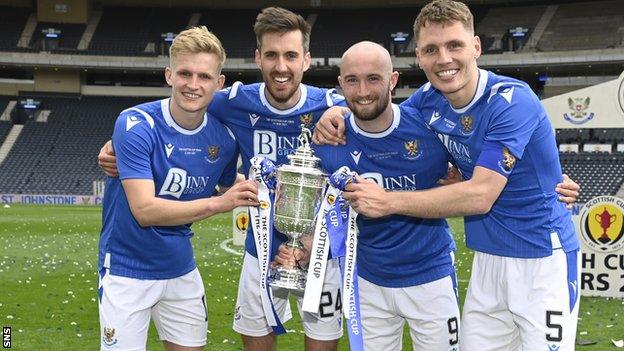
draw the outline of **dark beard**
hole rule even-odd
[[[369,112],[364,113],[363,111],[359,111],[357,107],[352,102],[347,99],[347,105],[357,119],[365,121],[371,121],[375,119],[384,112],[388,105],[390,98],[389,90],[384,96],[380,96],[375,104],[373,109]]]

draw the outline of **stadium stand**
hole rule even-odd
[[[0,145],[3,142],[10,130],[12,126],[12,123],[9,121],[0,121]]]
[[[612,144],[618,142],[624,142],[624,128],[603,128],[601,129],[597,128],[593,129],[583,128],[579,128],[575,129],[556,129],[556,135],[557,143],[559,144],[563,143],[568,144],[578,144],[593,143]]]
[[[219,37],[229,58],[244,58],[248,59],[253,58],[256,47],[255,35],[253,31],[253,24],[258,13],[258,10],[247,10],[239,9],[235,10],[217,9],[202,12],[199,21],[199,25],[204,25]]]
[[[29,9],[9,7],[0,6],[0,33],[3,33],[0,37],[0,51],[16,51],[18,41],[27,20],[30,15],[31,10]]]
[[[52,53],[121,56],[119,65],[108,69],[86,69],[81,74],[87,85],[107,86],[113,89],[127,87],[163,87],[161,71],[133,70],[133,56],[154,56],[164,53],[161,33],[177,33],[191,24],[205,25],[220,37],[229,58],[244,58],[236,63],[249,66],[256,47],[253,25],[258,9],[232,9],[169,7],[128,7],[104,5],[97,8],[99,21],[93,21],[93,38],[82,41],[87,50],[77,50],[86,25],[77,25],[34,21],[36,10],[32,8],[0,7],[0,51],[40,51],[41,30],[48,28],[61,29],[63,38]],[[0,167],[0,193],[91,194],[92,181],[104,178],[94,160],[102,143],[111,137],[115,115],[124,108],[152,98],[75,96],[36,96],[42,103],[42,108],[52,110],[47,123],[28,121],[4,163]],[[531,30],[541,24],[545,27],[530,49],[542,51],[601,49],[623,46],[624,28],[624,8],[619,0],[603,0],[591,2],[561,1],[545,4],[510,0],[486,5],[470,5],[475,16],[476,32],[482,37],[483,49],[490,54],[501,52],[508,28],[523,27]],[[313,58],[339,58],[345,49],[356,41],[367,39],[380,43],[392,50],[390,34],[396,32],[412,33],[413,20],[419,9],[415,6],[408,8],[386,7],[355,9],[322,7],[295,10],[313,24],[311,46]],[[624,181],[622,171],[623,153],[614,151],[624,142],[624,129],[556,129],[557,143],[577,145],[580,151],[585,144],[610,144],[614,152],[609,155],[593,152],[561,153],[563,169],[583,186],[583,201],[595,194],[614,194]],[[595,63],[589,72],[586,64],[580,69],[566,71],[548,71],[548,80],[543,93],[553,95],[612,79],[621,73],[621,62],[616,70],[600,68]],[[334,86],[336,70],[330,66],[306,72],[306,83],[322,86]],[[425,79],[421,72],[410,68],[402,73],[401,83],[409,87],[406,96]],[[14,66],[0,77],[29,80],[33,77],[33,67],[18,68]],[[235,70],[226,73],[228,80],[254,81],[259,77],[254,67],[242,73]],[[28,22],[33,34],[27,47],[16,47]],[[0,142],[4,140],[13,123],[0,120]],[[530,77],[545,70],[521,65],[512,72],[530,71]],[[554,55],[552,61],[556,63],[561,56],[575,56],[571,53],[547,52],[534,55]],[[0,96],[0,110],[4,110],[9,98],[16,101],[17,97]],[[413,61],[413,46],[405,54]],[[523,53],[498,55],[508,59]],[[544,16],[550,9],[552,17]],[[504,70],[503,74],[514,75]]]
[[[55,23],[47,22],[38,22],[38,23],[30,43],[31,47],[39,50],[50,51],[68,52],[75,51],[86,26],[83,24]],[[50,28],[61,31],[61,36],[57,47],[53,48],[45,47],[43,34],[42,31]]]
[[[40,108],[52,111],[46,124],[30,120],[26,122],[24,129],[4,163],[0,167],[0,193],[61,194],[71,194],[80,195],[91,194],[93,181],[103,179],[103,175],[98,168],[95,158],[101,145],[111,137],[115,118],[123,109],[149,99],[109,97],[86,97],[36,97],[43,102]]]
[[[131,56],[154,56],[160,53],[158,46],[162,40],[161,34],[169,32],[177,33],[187,27],[192,12],[185,9],[167,9],[146,7],[142,8],[124,7],[105,7],[100,21],[91,41],[89,48],[83,53],[98,55]],[[151,49],[147,46],[150,42],[154,44]]]
[[[510,28],[522,27],[531,30],[537,25],[542,13],[546,10],[546,5],[540,6],[501,7],[490,9],[477,24],[475,30],[482,39],[482,47],[485,52],[492,53],[501,51],[504,48],[503,41]]]
[[[368,9],[347,9],[319,10],[317,19],[312,30],[310,52],[315,57],[341,57],[343,52],[351,45],[362,40],[368,40],[379,43],[388,48],[392,33],[398,32],[411,33],[415,16],[418,10],[414,8],[400,9],[376,9],[372,11]]]
[[[609,48],[623,46],[623,40],[624,7],[620,0],[612,0],[610,1],[596,1],[589,3],[575,3],[561,4],[539,42],[537,48],[542,51],[558,51],[581,50]]]
[[[582,192],[579,202],[584,202],[598,195],[615,195],[624,183],[624,152],[559,152],[563,171],[578,182],[582,188]],[[606,144],[612,146],[624,142],[624,128],[603,128],[597,129],[582,128],[578,129],[556,129],[557,144],[576,144],[580,146],[579,151],[586,144]]]
[[[562,152],[560,156],[563,172],[567,174],[578,183],[581,185],[582,191],[579,198],[579,202],[583,203],[596,196],[605,195],[615,195],[624,182],[624,153],[572,153]]]

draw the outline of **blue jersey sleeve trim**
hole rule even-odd
[[[151,162],[150,158],[153,148],[153,144],[150,134],[151,127],[144,123],[138,123],[133,125],[128,129],[126,120],[132,115],[122,113],[118,119],[113,135],[113,146],[116,153],[120,179],[153,179],[153,174],[151,168]]]
[[[511,153],[507,147],[500,143],[495,141],[485,141],[478,159],[475,166],[480,166],[496,172],[508,178],[512,171],[516,163],[516,157]]]

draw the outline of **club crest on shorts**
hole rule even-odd
[[[461,134],[466,135],[470,135],[473,131],[473,117],[469,115],[465,115],[460,118],[461,131],[460,129]]]
[[[585,203],[580,212],[579,226],[578,230],[584,243],[593,250],[600,252],[612,252],[621,249],[624,245],[624,200],[613,196],[600,196],[592,199]]]
[[[502,158],[498,163],[499,166],[502,171],[507,174],[511,173],[516,162],[516,158],[511,153],[507,147],[503,147],[502,150]]]
[[[219,157],[220,148],[219,146],[211,145],[209,146],[207,146],[207,161],[211,163],[218,161]]]
[[[416,140],[409,140],[404,142],[404,147],[407,153],[403,155],[405,159],[412,160],[419,158],[422,154],[422,149],[420,148],[420,144],[418,140],[414,139]]]
[[[116,344],[118,340],[114,337],[115,333],[115,329],[113,328],[104,327],[103,330],[103,334],[102,341],[105,345],[110,346],[114,345]]]

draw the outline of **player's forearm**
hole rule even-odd
[[[389,205],[392,213],[397,214],[422,218],[440,218],[460,216],[482,214],[488,213],[496,198],[489,193],[490,189],[485,184],[474,184],[471,180],[458,183],[422,191],[402,192],[393,192],[389,193],[390,199]]]
[[[192,223],[209,217],[218,213],[226,212],[228,209],[221,196],[189,201],[176,201],[163,199],[155,197],[141,204],[131,205],[133,215],[137,220],[141,226],[171,226]]]

